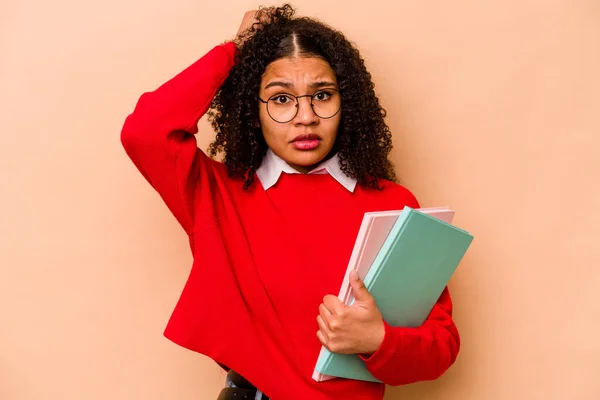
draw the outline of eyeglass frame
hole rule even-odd
[[[342,102],[341,95],[338,89],[330,88],[324,88],[324,89],[317,91],[311,95],[311,94],[296,96],[292,94],[288,93],[280,93],[270,96],[267,100],[263,100],[260,96],[257,96],[258,100],[266,105],[267,112],[269,116],[274,122],[283,124],[291,122],[298,115],[299,109],[299,99],[305,97],[311,97],[310,104],[311,108],[314,114],[321,119],[330,119],[336,116],[341,110],[342,106]],[[278,96],[282,96],[283,95],[290,96],[296,98],[296,111],[293,117],[287,121],[283,122],[278,121],[271,116],[268,105],[269,100]],[[340,105],[338,109],[334,114],[329,117],[321,117],[314,109],[313,100],[315,95],[328,90],[337,92],[340,97]]]

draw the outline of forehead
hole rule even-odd
[[[299,83],[319,81],[325,79],[337,83],[336,75],[329,64],[324,59],[313,57],[287,57],[274,61],[268,65],[262,77],[262,82],[263,86],[274,80],[284,80],[294,84]]]

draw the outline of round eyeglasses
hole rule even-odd
[[[266,104],[268,114],[275,122],[282,123],[287,123],[293,120],[299,112],[299,99],[305,97],[310,97],[310,104],[313,111],[319,118],[328,119],[333,117],[338,114],[341,108],[341,96],[338,90],[334,89],[325,89],[317,92],[311,95],[305,95],[297,96],[286,93],[282,93],[274,95],[265,100],[259,97],[258,98],[261,102]]]

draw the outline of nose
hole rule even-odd
[[[311,97],[303,97],[298,99],[298,111],[296,116],[294,119],[294,124],[301,125],[309,125],[314,124],[319,122],[319,118],[314,112],[311,105]]]

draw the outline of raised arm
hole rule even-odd
[[[126,152],[138,169],[159,194],[188,234],[192,232],[197,222],[194,210],[197,202],[203,199],[211,202],[210,187],[216,163],[197,148],[195,136],[199,119],[206,113],[215,95],[233,67],[237,48],[249,34],[243,35],[256,21],[255,17],[256,11],[248,11],[242,20],[235,43],[231,42],[215,47],[197,61],[155,90],[142,94],[134,110],[127,118],[121,131],[121,140]],[[203,211],[202,217],[210,218],[210,214]]]
[[[235,44],[228,43],[214,48],[193,64],[154,91],[145,93],[140,97],[134,110],[127,118],[121,131],[121,140],[126,152],[138,169],[160,195],[185,230],[190,234],[194,226],[193,198],[197,190],[201,189],[200,185],[208,185],[212,162],[203,152],[198,149],[194,135],[197,131],[197,123],[207,110],[214,96],[227,76],[234,62]]]

